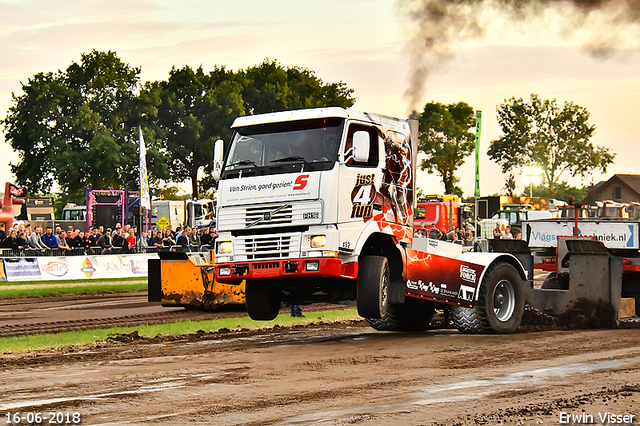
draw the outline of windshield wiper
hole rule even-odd
[[[250,164],[254,166],[255,167],[257,167],[256,162],[255,164],[252,160],[244,159],[228,165],[225,167],[233,167],[239,165],[248,165]]]
[[[287,156],[289,157],[285,157],[277,159],[272,160],[269,162],[278,162],[297,161],[304,161],[306,162],[304,157],[300,156]]]

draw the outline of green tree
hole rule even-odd
[[[584,177],[599,169],[606,173],[607,166],[612,164],[615,154],[611,153],[609,148],[594,145],[589,142],[595,131],[595,126],[589,123],[589,113],[585,108],[566,101],[561,109],[555,100],[542,100],[535,94],[531,94],[529,102],[513,97],[498,107],[498,121],[504,135],[491,142],[488,152],[489,157],[501,165],[504,172],[534,164],[540,166],[551,197],[555,196],[558,188],[566,185],[566,181],[561,179],[564,173],[568,172],[572,177],[579,176]]]
[[[533,186],[533,192],[536,197],[540,197],[553,198],[565,201],[567,201],[571,195],[576,202],[583,200],[588,194],[588,188],[586,187],[581,188],[570,186],[565,180],[556,185],[554,193],[552,194],[549,188],[543,184]],[[522,193],[521,196],[525,197],[529,197],[529,191],[527,187]]]
[[[64,194],[82,195],[86,185],[96,188],[121,187],[125,185],[137,188],[138,148],[137,118],[132,115],[140,70],[122,62],[114,52],[101,52],[94,50],[88,54],[82,54],[80,63],[72,63],[65,71],[39,73],[22,85],[23,95],[12,94],[13,103],[6,118],[2,122],[5,128],[5,139],[20,156],[20,162],[11,165],[11,170],[16,176],[17,183],[26,186],[31,193],[46,193],[56,182]]]
[[[326,84],[311,71],[305,68],[295,67],[288,68],[281,65],[277,62],[265,59],[261,64],[239,72],[244,82],[243,98],[245,103],[245,111],[249,115],[278,111],[308,108],[335,106],[347,108],[353,106],[356,99],[352,97],[353,89],[348,88],[344,82]]]
[[[438,102],[429,102],[425,106],[423,111],[419,117],[419,130],[418,150],[426,154],[420,165],[422,170],[426,170],[430,173],[436,173],[440,176],[445,187],[445,193],[462,196],[462,189],[455,185],[460,181],[455,175],[456,170],[463,164],[465,160],[475,149],[475,133],[468,131],[475,126],[475,119],[474,110],[471,106],[464,102],[446,105]]]
[[[231,134],[230,127],[235,117],[244,114],[242,91],[243,87],[235,74],[222,67],[205,74],[201,66],[195,70],[188,66],[178,69],[172,68],[166,81],[147,83],[141,95],[156,107],[149,110],[149,131],[159,139],[163,149],[171,159],[166,165],[171,173],[171,179],[177,183],[190,179],[194,198],[199,196],[198,172],[212,164],[214,143],[218,139],[230,140]]]

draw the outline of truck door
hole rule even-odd
[[[379,203],[379,192],[383,177],[380,162],[380,155],[383,145],[383,141],[376,128],[350,122],[342,153],[344,160],[341,166],[339,182],[339,188],[335,188],[338,193],[338,221],[343,224],[350,224],[340,228],[349,231],[345,233],[341,232],[342,237],[341,246],[345,248],[353,248],[365,222],[382,213],[382,209]],[[357,131],[366,131],[369,135],[370,144],[368,161],[357,162],[352,158],[353,134]]]

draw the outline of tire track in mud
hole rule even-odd
[[[217,310],[167,308],[165,311],[133,315],[105,316],[104,312],[117,310],[121,306],[134,307],[131,301],[137,298],[146,297],[145,291],[136,293],[115,296],[111,294],[104,295],[107,300],[116,299],[108,304],[100,304],[100,295],[59,296],[34,299],[10,299],[0,300],[0,312],[15,307],[28,307],[34,310],[43,310],[49,308],[39,308],[48,304],[63,302],[54,309],[74,309],[74,312],[80,312],[82,317],[70,320],[48,321],[41,321],[32,323],[10,322],[0,325],[0,337],[9,337],[29,335],[43,333],[55,333],[117,327],[131,327],[143,325],[154,325],[182,321],[201,321],[235,317],[244,317],[249,316],[242,307],[224,308]],[[350,308],[348,306],[327,304],[312,304],[304,307],[305,312],[312,312],[324,310],[334,310]],[[96,302],[96,308],[76,304],[83,301]],[[148,302],[142,301],[134,306],[153,306]],[[288,314],[288,308],[282,308],[281,315]]]

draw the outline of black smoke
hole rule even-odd
[[[483,19],[489,16],[501,16],[515,22],[525,24],[534,18],[540,18],[535,23],[544,24],[546,13],[558,13],[563,23],[558,36],[570,39],[576,31],[586,32],[590,39],[584,47],[595,57],[606,57],[627,37],[638,37],[637,31],[629,31],[630,27],[635,27],[640,20],[640,0],[396,0],[400,13],[408,19],[407,28],[410,39],[406,45],[411,58],[410,85],[405,94],[411,112],[416,107],[426,93],[426,82],[430,73],[437,69],[454,55],[455,44],[461,41],[483,37],[486,31]]]

